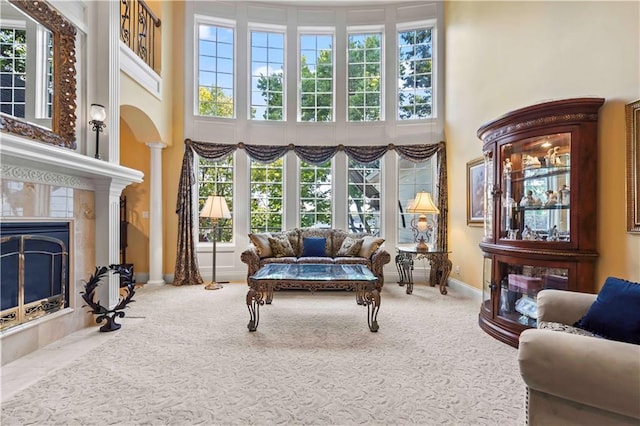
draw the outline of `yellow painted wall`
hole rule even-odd
[[[163,195],[164,215],[163,252],[164,258],[163,273],[173,275],[175,270],[177,239],[177,220],[176,209],[177,191],[183,155],[184,127],[184,67],[180,65],[184,63],[185,6],[183,1],[174,1],[172,2],[163,2],[164,16],[171,16],[170,32],[171,37],[164,37],[166,46],[163,55],[163,63],[166,64],[165,59],[170,57],[172,72],[171,79],[164,82],[171,87],[171,101],[166,107],[170,108],[171,122],[170,140],[171,144],[164,149],[163,156]],[[165,70],[170,65],[163,65]]]
[[[625,219],[625,126],[624,105],[640,98],[640,2],[446,2],[445,12],[446,76],[446,139],[448,147],[450,222],[449,246],[454,267],[461,266],[461,274],[453,277],[480,288],[482,273],[482,256],[478,244],[482,236],[482,229],[466,226],[466,162],[481,156],[481,143],[475,134],[480,125],[512,110],[545,100],[589,96],[605,97],[606,101],[600,111],[598,188],[594,188],[598,195],[598,250],[600,254],[595,280],[598,290],[606,277],[612,275],[640,282],[640,235],[626,234]]]
[[[144,181],[138,184],[134,183],[125,188],[122,195],[127,197],[128,239],[128,246],[126,252],[126,262],[134,264],[134,273],[149,273],[149,218],[143,218],[143,212],[148,212],[150,204],[150,167],[149,148],[137,140],[125,121],[120,119],[120,143],[121,165],[142,171],[145,177]]]

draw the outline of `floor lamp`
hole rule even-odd
[[[215,290],[220,289],[223,287],[221,283],[216,281],[216,244],[218,237],[218,221],[222,218],[231,218],[231,215],[224,197],[220,196],[209,196],[206,201],[204,206],[200,213],[200,217],[211,219],[213,227],[213,239],[212,262],[212,282],[205,286],[205,289],[210,290]]]

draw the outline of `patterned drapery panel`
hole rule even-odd
[[[178,286],[192,284],[202,284],[203,280],[199,271],[195,249],[195,245],[193,229],[193,190],[195,183],[195,178],[193,168],[193,150],[187,145],[184,155],[183,160],[178,190],[176,212],[178,215],[178,224],[177,253],[173,285]]]
[[[447,247],[447,221],[448,203],[447,192],[446,147],[445,143],[409,145],[353,146],[322,146],[276,145],[220,144],[194,141],[185,139],[185,149],[177,197],[178,233],[177,255],[173,285],[203,284],[203,280],[198,269],[193,228],[193,194],[195,182],[194,169],[194,153],[206,159],[219,160],[234,153],[236,149],[244,149],[250,158],[263,163],[269,163],[285,155],[288,151],[293,150],[299,158],[310,164],[319,165],[329,160],[339,151],[344,151],[349,158],[364,164],[372,163],[383,156],[390,150],[395,150],[402,158],[415,162],[427,161],[431,156],[438,154],[438,166],[437,203],[441,213],[438,218],[438,243],[445,251]]]

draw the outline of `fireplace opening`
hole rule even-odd
[[[2,222],[0,226],[0,295],[1,302],[0,311],[0,331],[52,313],[69,306],[69,272],[68,267],[69,249],[69,222]]]

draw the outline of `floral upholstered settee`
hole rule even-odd
[[[303,228],[277,233],[257,233],[248,235],[252,243],[241,255],[241,260],[248,265],[247,279],[265,265],[271,263],[360,264],[368,267],[377,278],[377,288],[381,289],[384,283],[383,270],[384,265],[390,261],[390,254],[381,246],[385,239],[361,233],[355,234],[336,229],[316,228]]]

